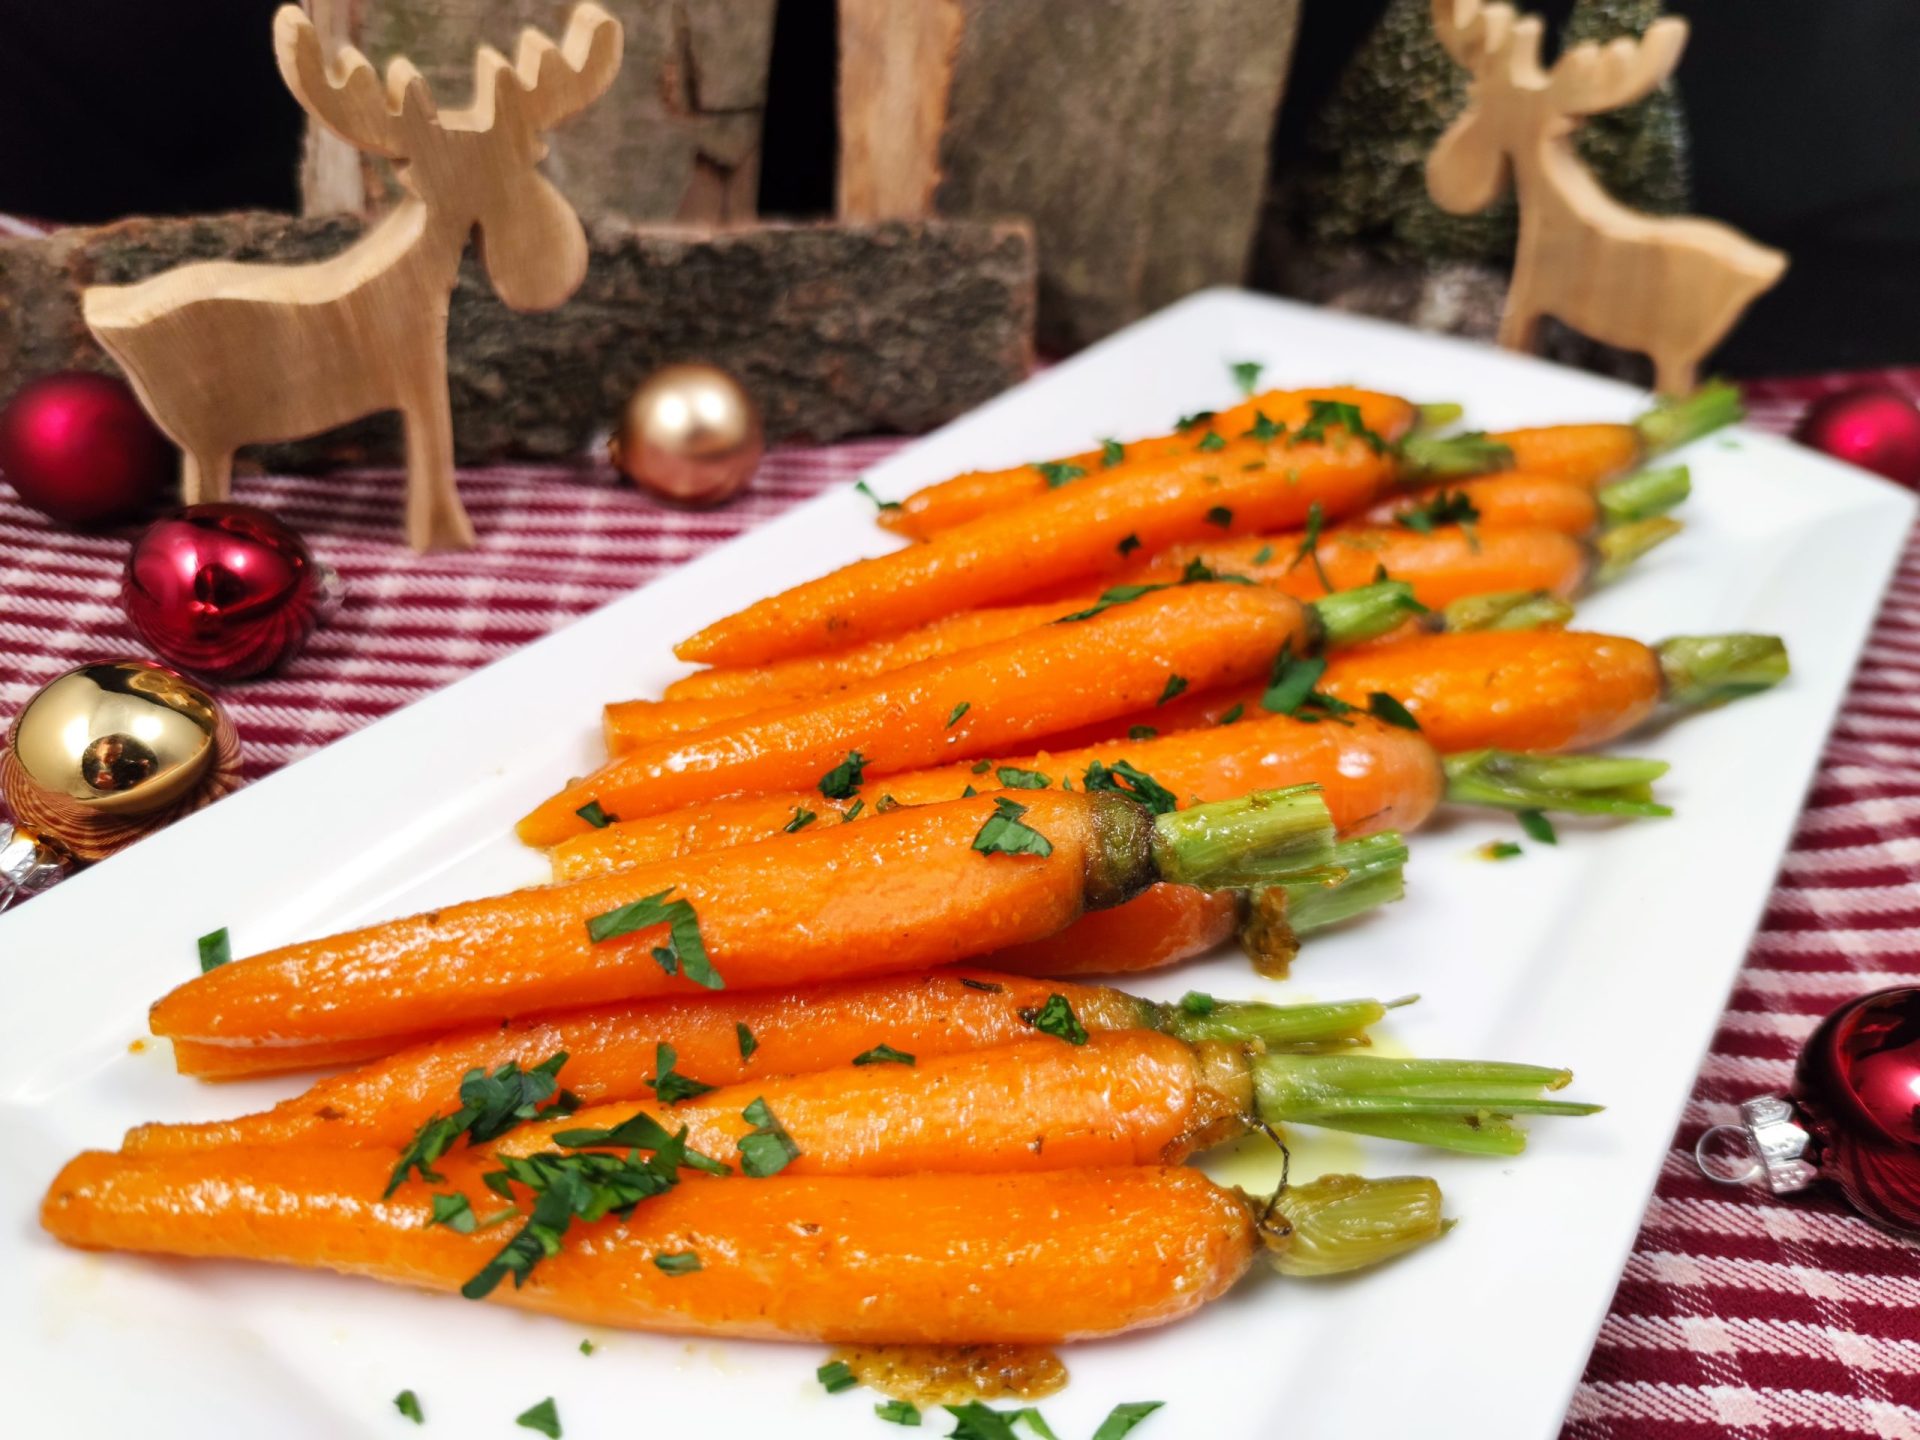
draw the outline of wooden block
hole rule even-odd
[[[570,302],[546,314],[515,314],[498,301],[480,263],[469,254],[453,293],[448,335],[455,452],[466,465],[506,457],[561,459],[578,455],[610,428],[622,402],[642,377],[669,360],[705,359],[735,372],[763,408],[772,439],[828,439],[882,431],[917,433],[952,419],[1024,378],[1031,364],[1035,289],[1035,242],[1025,223],[972,221],[762,226],[720,232],[643,226],[605,218],[587,223],[590,259],[585,280]],[[78,294],[87,285],[132,282],[196,259],[301,263],[338,254],[363,233],[358,218],[248,214],[135,220],[0,241],[0,369],[10,388],[52,369],[113,369],[82,323]],[[350,426],[309,442],[248,452],[274,465],[306,466],[398,457],[398,427],[382,421]]]
[[[553,135],[545,172],[582,214],[707,223],[737,223],[754,216],[775,0],[604,0],[604,6],[625,28],[626,54],[620,77],[592,110]],[[460,103],[470,87],[474,50],[484,42],[510,53],[522,26],[550,27],[561,7],[553,0],[303,0],[317,27],[332,45],[352,44],[381,66],[391,54],[404,54],[417,65],[442,103]],[[343,142],[313,126],[301,170],[304,213],[378,213],[398,194],[390,167],[382,159],[356,156]]]
[[[1270,143],[1297,22],[1297,0],[1211,0],[1205,5],[1170,4],[1165,0],[1105,0],[1096,4],[1049,5],[1017,0],[841,0],[840,198],[843,219],[923,214],[962,215],[1026,214],[1034,219],[1041,255],[1040,338],[1050,348],[1075,349],[1199,287],[1242,280],[1258,218]]]

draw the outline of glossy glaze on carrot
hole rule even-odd
[[[1360,518],[1361,522],[1378,526],[1394,525],[1404,516],[1452,497],[1463,497],[1476,513],[1480,526],[1552,529],[1573,537],[1586,537],[1600,528],[1601,511],[1592,486],[1558,476],[1512,471],[1424,487],[1380,501]]]

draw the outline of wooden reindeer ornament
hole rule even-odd
[[[446,359],[447,316],[463,251],[476,228],[487,275],[501,300],[515,310],[546,310],[564,303],[585,277],[589,250],[580,220],[536,166],[546,153],[542,133],[586,107],[608,88],[621,62],[622,28],[596,4],[575,7],[560,45],[530,28],[521,37],[516,64],[488,46],[477,51],[472,104],[440,114],[421,74],[403,57],[389,62],[384,89],[367,59],[347,47],[328,65],[315,27],[295,5],[282,6],[274,21],[275,52],[284,81],[306,110],[353,145],[396,162],[406,194],[396,208],[348,250],[326,261],[296,266],[211,262],[183,266],[132,285],[89,287],[82,298],[84,318],[98,341],[126,372],[145,407],[183,450],[186,502],[226,499],[234,451],[243,444],[300,438],[376,412],[398,409],[405,425],[408,539],[416,549],[470,546],[474,533],[456,490]]]
[[[1436,143],[1426,167],[1429,192],[1439,207],[1463,215],[1488,207],[1513,183],[1518,197],[1519,229],[1515,267],[1498,338],[1506,347],[1531,351],[1539,320],[1549,314],[1592,338],[1652,357],[1659,391],[1677,395],[1693,390],[1698,366],[1755,298],[1778,281],[1788,258],[1719,223],[1693,217],[1659,218],[1632,211],[1610,198],[1578,157],[1570,139],[1583,118],[1632,103],[1650,93],[1676,66],[1688,32],[1684,20],[1658,19],[1641,39],[1573,47],[1548,71],[1540,65],[1541,21],[1517,16],[1510,5],[1479,0],[1432,0],[1436,31],[1446,49],[1472,76],[1468,106]]]

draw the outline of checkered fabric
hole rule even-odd
[[[1870,1227],[1824,1192],[1786,1203],[1709,1185],[1694,1174],[1690,1148],[1703,1126],[1732,1119],[1736,1101],[1784,1086],[1799,1044],[1825,1013],[1853,995],[1920,976],[1920,548],[1909,551],[1872,639],[1766,917],[1699,1078],[1664,1175],[1568,1419],[1567,1437],[1920,1437],[1920,1248]],[[245,775],[259,777],[534,639],[831,485],[848,483],[902,442],[877,441],[771,451],[748,493],[717,513],[670,511],[620,485],[605,467],[499,466],[463,473],[459,484],[482,540],[469,554],[414,557],[401,546],[402,479],[395,470],[365,469],[314,477],[240,476],[234,498],[265,506],[298,529],[347,586],[342,611],[280,675],[219,690],[243,736]],[[0,493],[0,716],[12,715],[39,685],[74,663],[143,650],[116,603],[128,536],[68,532]],[[1763,383],[1749,390],[1755,423],[1784,432],[1811,397],[1875,379],[1920,396],[1920,371]]]

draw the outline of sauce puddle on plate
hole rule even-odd
[[[914,1345],[847,1346],[835,1350],[829,1359],[844,1362],[862,1383],[893,1398],[924,1405],[964,1403],[969,1400],[1036,1399],[1055,1394],[1066,1385],[1069,1372],[1059,1356],[1045,1347],[1006,1345],[952,1346]]]

